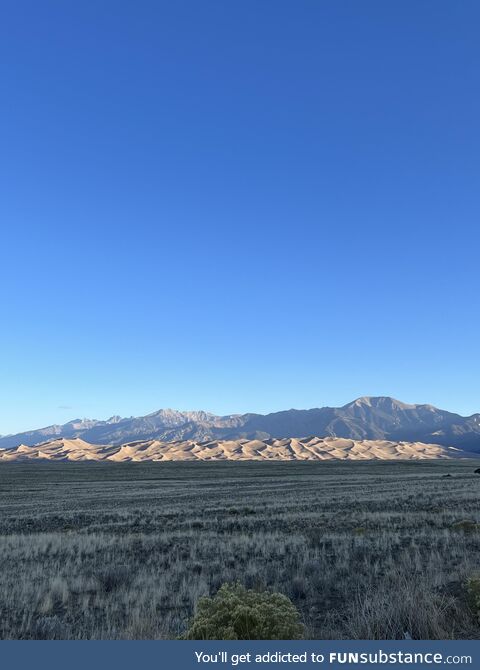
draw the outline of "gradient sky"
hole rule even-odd
[[[465,414],[480,410],[479,302],[480,206],[480,4],[475,0],[361,0],[122,1],[116,0],[4,0],[0,12],[0,433],[14,432],[83,416],[138,415],[166,407],[223,413],[341,405],[360,395],[392,395],[407,402],[427,402]]]

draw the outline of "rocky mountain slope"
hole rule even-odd
[[[36,446],[22,445],[16,448],[0,450],[0,462],[9,461],[52,460],[57,461],[102,461],[125,462],[130,461],[261,460],[398,460],[449,459],[467,457],[472,455],[457,449],[428,444],[382,440],[354,440],[330,437],[322,438],[310,437],[308,438],[215,440],[201,442],[189,440],[166,442],[155,440],[137,441],[119,446],[91,444],[79,438],[52,440]]]
[[[284,438],[314,435],[340,437],[355,440],[382,440],[433,443],[480,453],[480,414],[465,417],[427,405],[406,404],[389,397],[362,397],[340,408],[327,407],[305,410],[290,410],[263,415],[253,414],[218,416],[204,412],[183,412],[162,409],[146,416],[125,418],[113,417],[106,421],[86,420],[75,420],[68,423],[0,438],[0,448],[13,448],[21,444],[32,445],[56,438],[80,438],[90,443],[116,445],[137,440],[157,440],[165,442],[183,440],[193,441]]]

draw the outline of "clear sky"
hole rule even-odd
[[[408,402],[426,402],[466,414],[480,411],[479,301],[480,205],[480,3],[476,0],[287,0],[180,1],[140,0],[4,0],[0,14],[0,434],[86,416],[139,415],[161,408],[204,409],[219,413],[274,410],[344,404],[360,395],[391,395]]]

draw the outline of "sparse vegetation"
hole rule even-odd
[[[4,639],[79,639],[172,638],[189,635],[197,602],[213,602],[221,584],[238,582],[249,593],[276,592],[290,599],[300,614],[307,638],[401,638],[406,630],[415,638],[478,638],[480,623],[475,601],[480,543],[480,483],[470,460],[414,463],[366,462],[71,464],[4,464],[0,465],[0,637]]]

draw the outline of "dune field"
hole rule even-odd
[[[295,438],[255,440],[242,439],[230,440],[193,441],[189,440],[169,442],[154,440],[136,441],[118,446],[91,444],[79,438],[67,439],[56,439],[33,446],[20,445],[16,448],[0,450],[0,461],[24,461],[34,459],[70,461],[112,461],[116,462],[145,461],[276,460],[284,461],[301,460],[414,460],[463,458],[471,455],[456,448],[418,442],[397,442],[386,440],[358,440],[330,437]]]

